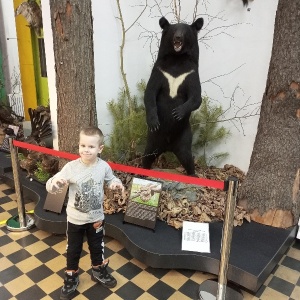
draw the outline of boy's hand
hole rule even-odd
[[[51,183],[52,185],[52,192],[54,192],[64,187],[64,186],[68,184],[68,183],[69,182],[64,179],[58,178],[54,178]]]
[[[123,184],[117,181],[113,181],[109,186],[110,189],[119,189],[117,188],[121,189],[122,193],[124,192],[124,188]]]

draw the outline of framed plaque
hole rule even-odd
[[[0,150],[4,152],[10,152],[9,139],[9,135],[5,134],[3,139],[1,139],[0,146]],[[17,136],[19,130],[19,126],[12,125],[8,125],[8,128],[11,128],[13,131],[15,136]]]
[[[47,194],[43,209],[47,211],[51,211],[60,214],[62,210],[63,206],[66,201],[68,190],[68,185],[66,185],[57,193],[53,194],[49,193]]]
[[[127,207],[124,218],[124,222],[131,223],[152,229],[154,230],[156,222],[160,196],[162,189],[162,183],[157,181],[141,179],[139,178],[133,178],[129,199]]]

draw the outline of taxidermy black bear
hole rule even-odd
[[[170,24],[166,18],[162,17],[159,21],[160,26],[163,30],[157,59],[155,63],[145,91],[144,99],[148,129],[147,142],[143,158],[143,167],[149,169],[156,158],[161,154],[168,151],[173,152],[177,157],[179,161],[185,169],[187,174],[195,177],[195,167],[191,149],[192,145],[192,133],[189,121],[191,112],[199,108],[202,100],[201,95],[201,88],[198,70],[199,52],[198,39],[197,35],[203,26],[203,18],[199,18],[191,25],[181,23],[175,24]]]

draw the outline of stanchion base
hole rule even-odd
[[[199,300],[216,300],[218,287],[218,281],[214,280],[207,280],[200,284],[199,291],[198,296],[199,294]],[[243,295],[239,289],[232,286],[227,285],[226,288],[226,292],[224,300],[244,300]]]
[[[25,214],[26,218],[26,224],[28,224],[24,227],[20,225],[19,219],[19,215],[14,216],[8,219],[6,223],[6,226],[9,231],[16,231],[14,232],[24,231],[28,230],[35,226],[33,216],[32,218],[29,214]]]

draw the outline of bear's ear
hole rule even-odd
[[[194,27],[197,31],[200,31],[203,26],[204,22],[203,18],[199,18],[190,26]]]
[[[161,17],[159,21],[159,24],[162,29],[164,29],[168,26],[170,25],[168,21],[165,17]]]

